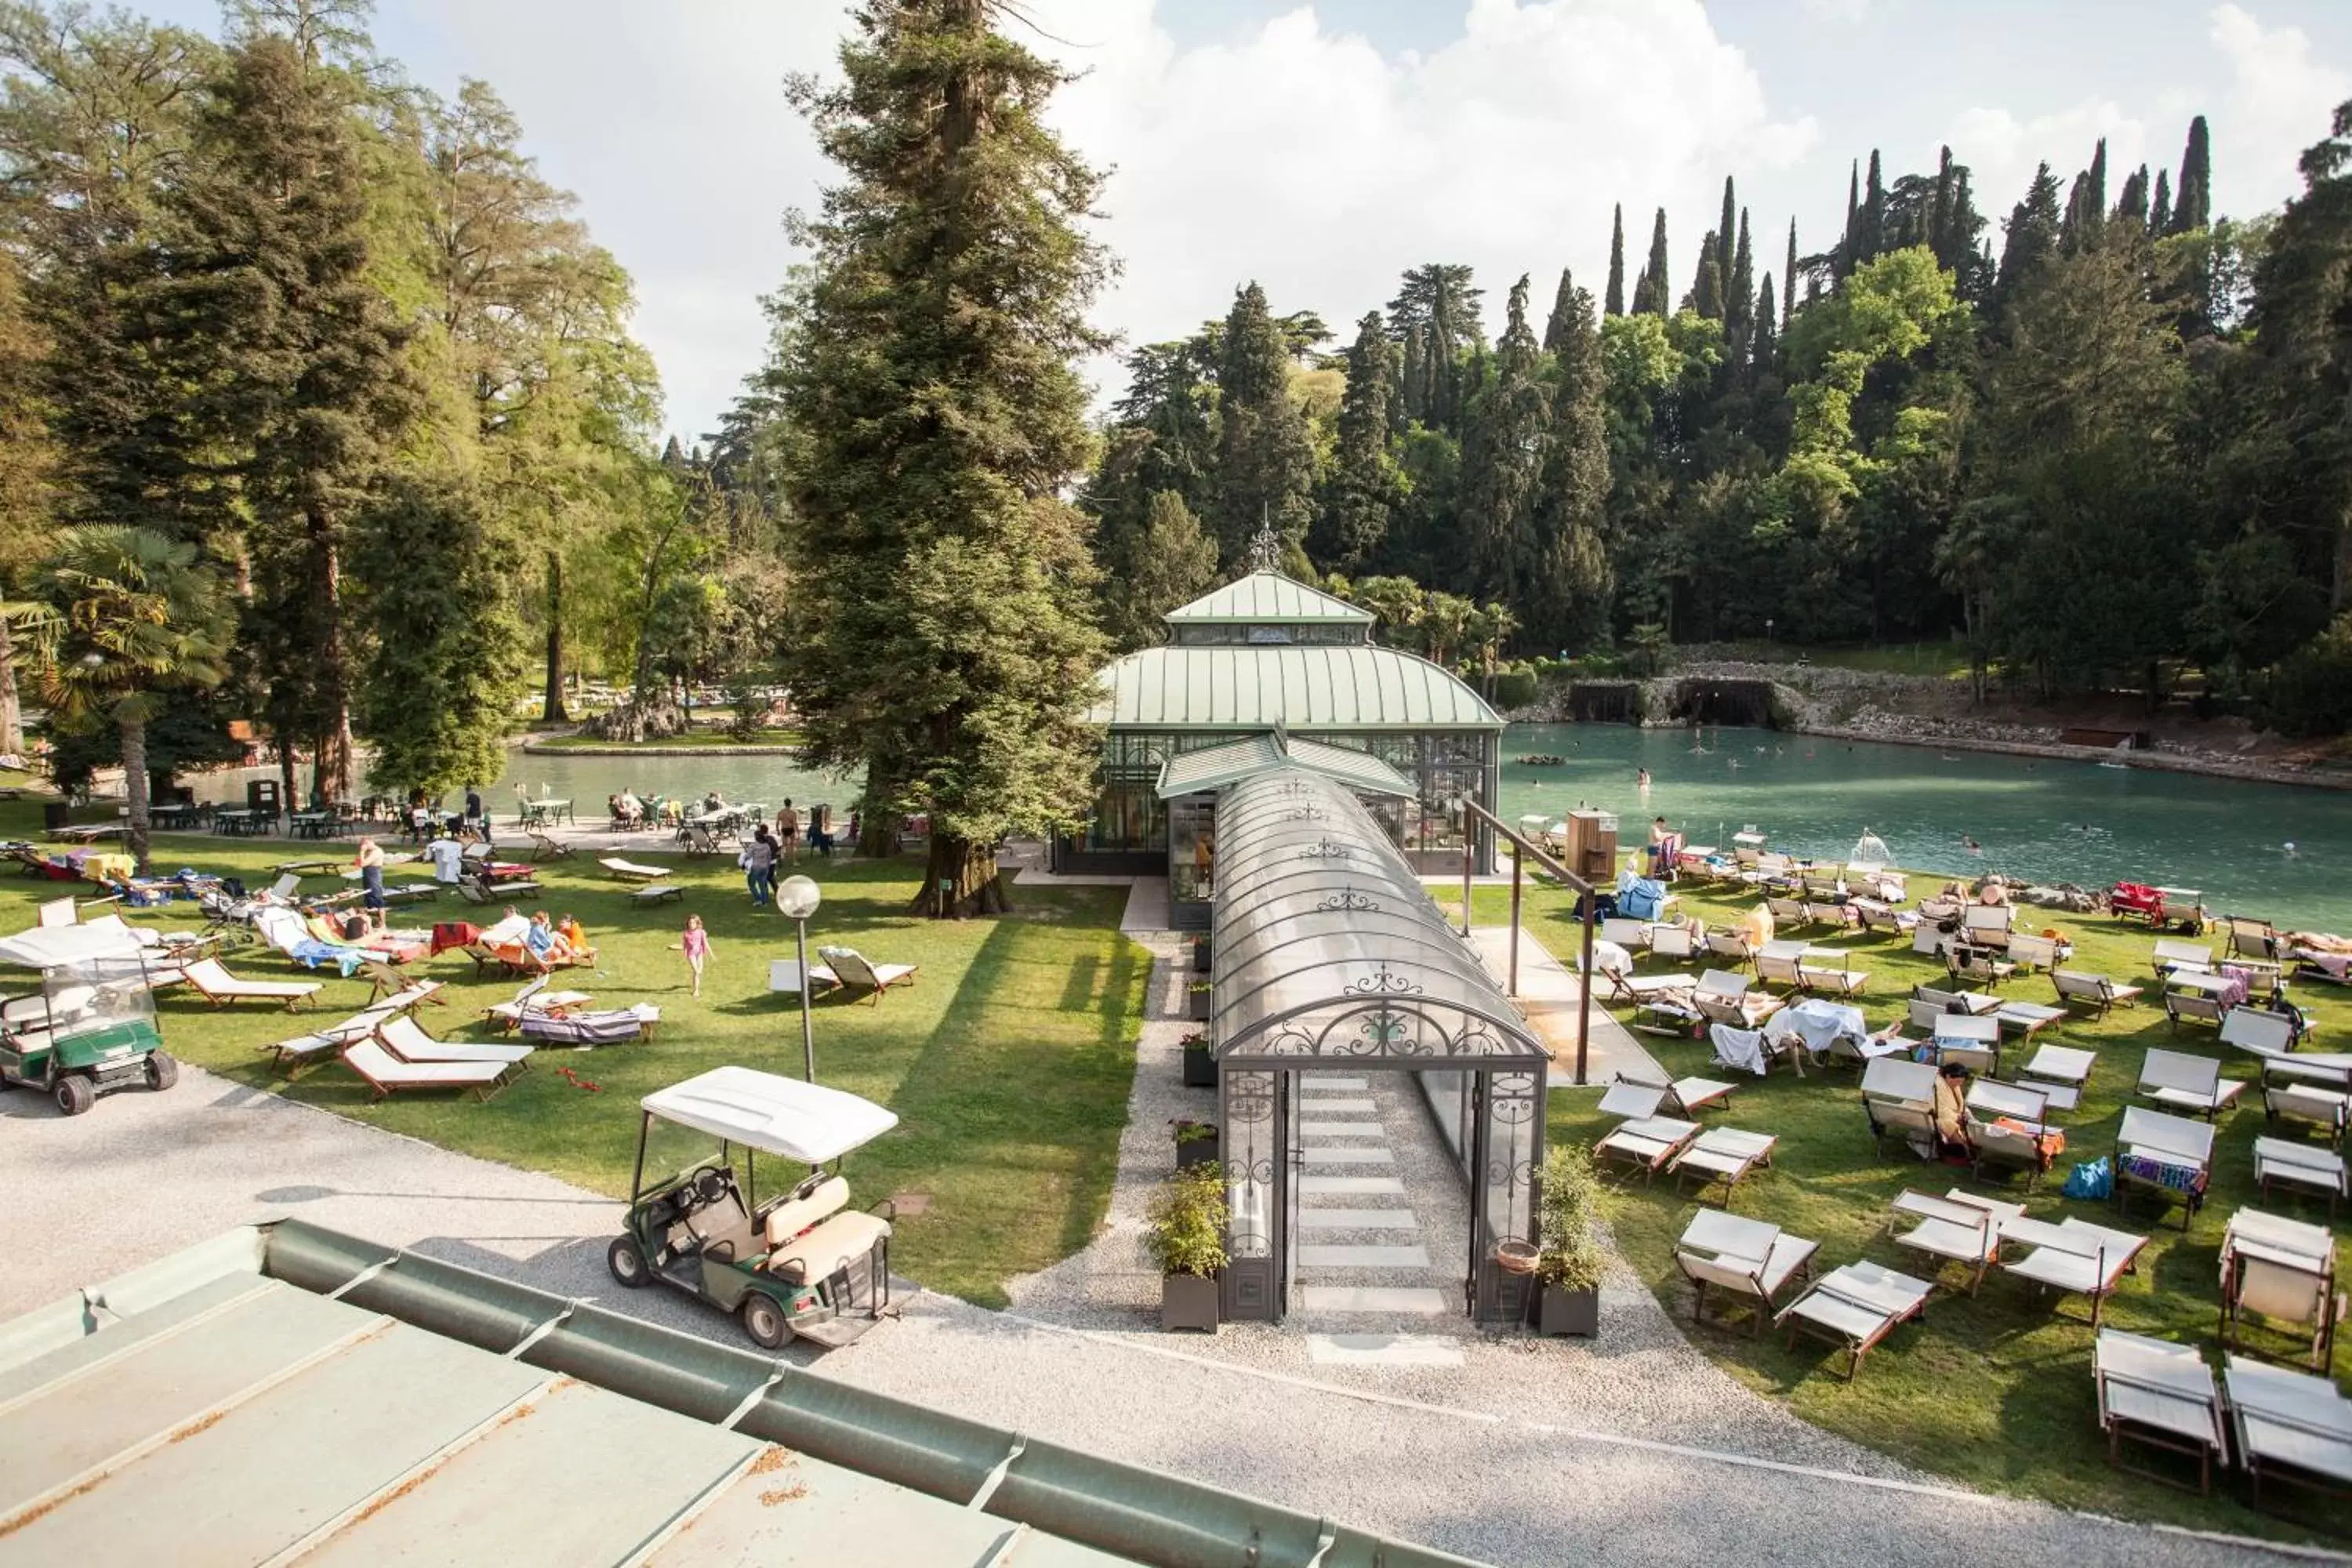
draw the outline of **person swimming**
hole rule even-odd
[[[1963,835],[1961,838],[1961,845],[1969,853],[1981,855],[1983,851],[1980,844],[1970,836]]]

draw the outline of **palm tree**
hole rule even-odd
[[[1426,656],[1432,662],[1451,668],[1463,653],[1469,640],[1476,607],[1473,600],[1446,592],[1433,591],[1426,595],[1422,617]]]
[[[119,728],[129,815],[129,849],[143,873],[148,865],[150,815],[145,731],[163,691],[209,687],[222,680],[233,622],[223,584],[212,567],[200,562],[195,548],[143,527],[100,524],[66,530],[37,578],[41,594],[55,606],[56,617],[41,670],[40,689],[55,722],[67,729],[88,729],[110,721]]]
[[[1520,629],[1520,624],[1508,607],[1499,603],[1489,603],[1477,608],[1472,615],[1467,637],[1477,647],[1482,679],[1482,695],[1491,702],[1494,697],[1495,679],[1502,646]]]

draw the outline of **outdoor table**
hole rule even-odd
[[[542,826],[558,821],[573,822],[572,803],[568,799],[543,799],[524,802],[522,821],[527,826]]]
[[[159,828],[170,829],[192,826],[196,820],[199,808],[192,805],[171,805],[151,808],[151,820]]]
[[[289,819],[289,827],[294,837],[316,840],[324,837],[331,819],[326,812],[303,812],[291,815]]]
[[[2166,976],[2165,984],[2168,990],[2195,993],[2218,999],[2229,994],[2233,988],[2242,990],[2246,984],[2242,979],[2221,974],[2210,970],[2175,969]]]
[[[229,808],[217,811],[215,816],[215,831],[231,836],[252,836],[258,833],[269,814],[248,808]]]

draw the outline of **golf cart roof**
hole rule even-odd
[[[879,1136],[898,1123],[896,1113],[853,1094],[738,1066],[723,1066],[645,1097],[641,1104],[649,1114],[752,1149],[820,1165]]]
[[[42,970],[106,957],[140,956],[141,947],[128,927],[77,925],[31,929],[0,939],[0,962]]]

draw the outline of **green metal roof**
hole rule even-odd
[[[1160,647],[1129,654],[1114,662],[1099,678],[1109,697],[1089,710],[1090,722],[1136,729],[1350,730],[1502,729],[1502,721],[1475,691],[1444,668],[1411,654],[1370,645]]]
[[[284,1221],[241,1228],[0,1324],[0,1560],[30,1563],[495,1562],[508,1568],[871,1563],[921,1568],[1116,1568],[1116,1564],[1256,1561],[1271,1568],[1475,1568],[1465,1561],[796,1371],[793,1366],[423,1256]]]
[[[1411,798],[1417,793],[1414,784],[1385,762],[1363,752],[1291,738],[1278,729],[1272,733],[1171,757],[1164,765],[1157,790],[1160,798],[1215,790],[1277,770],[1296,769],[1327,777],[1355,791]]]
[[[1276,573],[1257,571],[1165,615],[1170,623],[1352,624],[1368,626],[1376,618],[1366,610]]]

